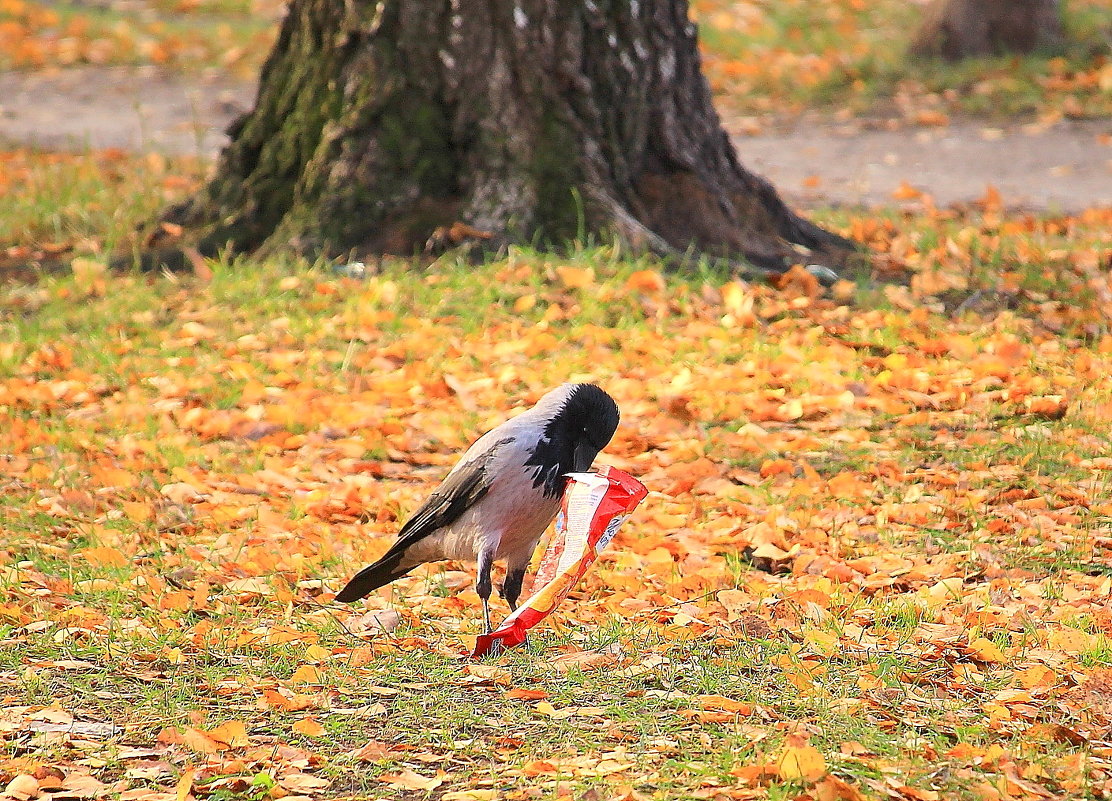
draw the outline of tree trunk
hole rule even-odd
[[[274,48],[263,68],[255,109],[233,124],[214,176],[196,197],[164,214],[162,230],[179,230],[207,256],[222,251],[296,252],[330,257],[363,254],[409,254],[470,239],[493,248],[512,242],[557,243],[590,233],[615,236],[632,247],[674,257],[707,254],[779,271],[795,263],[841,264],[854,244],[814,225],[788,209],[770,184],[742,168],[713,108],[684,0],[293,0]]]
[[[1011,53],[1029,53],[1039,49],[1059,47],[1064,40],[1060,0],[936,0],[926,10],[922,26],[915,36],[911,48],[912,54],[956,60],[973,56],[996,55]]]

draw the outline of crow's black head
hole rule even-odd
[[[547,417],[542,437],[526,464],[536,469],[534,473],[536,486],[543,486],[546,495],[557,498],[563,491],[563,474],[587,471],[600,451],[609,443],[615,432],[619,421],[619,411],[615,401],[605,392],[592,384],[564,384],[541,399],[535,408]]]
[[[619,410],[615,402],[605,391],[592,384],[573,384],[570,389],[567,399],[556,417],[558,432],[574,441],[577,451],[582,453],[584,457],[589,453],[585,465],[578,457],[573,469],[577,471],[588,469],[595,456],[611,441],[619,422]]]

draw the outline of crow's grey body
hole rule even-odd
[[[446,559],[478,561],[479,573],[476,588],[483,601],[485,622],[489,631],[490,570],[494,559],[507,562],[507,577],[503,593],[512,608],[516,606],[524,573],[541,536],[560,508],[565,473],[588,470],[596,454],[610,441],[618,422],[618,410],[610,396],[589,384],[564,384],[543,396],[535,406],[491,430],[472,444],[438,487],[399,532],[398,542],[377,562],[360,571],[337,596],[338,601],[353,601],[405,574],[424,562]]]

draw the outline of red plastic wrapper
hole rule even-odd
[[[623,522],[647,495],[647,489],[637,479],[615,468],[607,466],[597,473],[571,473],[569,477],[554,535],[541,560],[531,586],[532,594],[492,633],[478,636],[472,657],[476,658],[522,644],[526,639],[526,632],[550,614],[575,586],[610,542]]]

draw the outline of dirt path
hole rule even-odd
[[[1066,211],[1112,204],[1112,120],[1061,122],[1053,125],[992,127],[964,120],[940,128],[888,130],[817,119],[800,122],[782,132],[734,136],[742,163],[769,178],[791,201],[806,207],[820,204],[891,205],[893,191],[904,182],[931,194],[940,206],[982,197],[988,184],[996,186],[1009,206]],[[225,126],[253,102],[253,86],[221,75],[189,76],[148,68],[83,68],[34,73],[0,73],[0,140],[50,149],[115,148],[212,155],[222,146]]]
[[[236,116],[249,109],[254,99],[254,86],[221,74],[209,76],[185,75],[152,67],[90,67],[27,73],[0,73],[0,140],[50,149],[116,148],[141,151],[150,150],[179,154],[215,154],[226,140],[223,131]]]
[[[860,124],[798,123],[790,129],[773,135],[734,137],[741,161],[773,182],[790,199],[803,205],[827,202],[871,206],[894,203],[893,192],[904,183],[931,194],[939,206],[981,198],[990,184],[996,187],[1007,206],[1065,212],[1096,206],[1112,206],[1112,120],[1064,121],[1049,125],[1015,123],[1002,127],[967,120],[933,128],[863,129]]]

